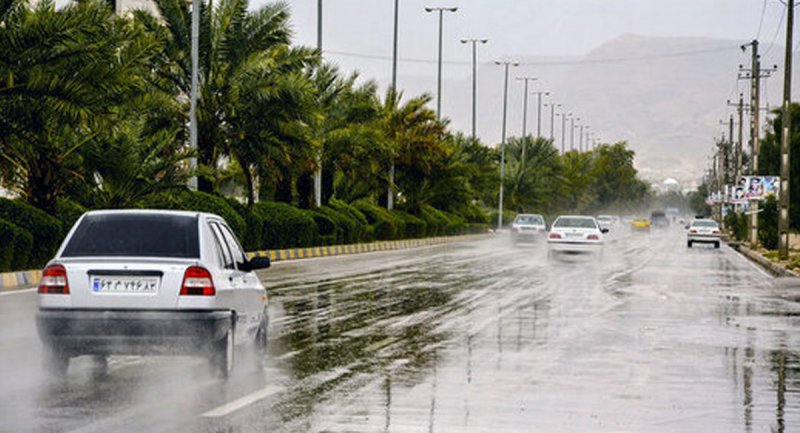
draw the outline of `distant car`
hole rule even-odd
[[[511,237],[513,242],[515,243],[523,241],[533,241],[540,237],[544,236],[547,230],[545,219],[542,215],[536,214],[518,214],[512,224]]]
[[[713,244],[715,248],[720,248],[721,238],[721,231],[716,221],[709,219],[695,219],[689,226],[687,234],[687,247],[691,248],[694,243],[708,243]]]
[[[651,227],[651,223],[649,219],[641,217],[637,217],[632,220],[630,227],[635,231],[649,231]]]
[[[651,213],[650,220],[652,226],[658,228],[664,228],[669,227],[669,220],[666,215],[664,211],[656,210]]]
[[[619,218],[615,216],[609,215],[599,215],[596,219],[601,228],[609,230],[614,227],[619,223]]]
[[[590,216],[560,216],[554,222],[548,237],[548,244],[550,253],[601,253],[604,242],[603,234],[609,231],[606,229],[602,229],[598,224],[595,218]]]
[[[58,374],[66,373],[71,357],[91,354],[99,366],[106,367],[109,354],[200,354],[208,357],[213,370],[225,379],[232,372],[235,343],[253,343],[263,357],[266,346],[268,323],[266,291],[253,271],[269,267],[269,258],[248,259],[231,229],[221,217],[208,213],[145,210],[89,211],[76,222],[54,257],[44,269],[38,291],[37,325],[50,369]]]

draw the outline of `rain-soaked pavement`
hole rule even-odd
[[[28,292],[0,296],[0,431],[5,432],[730,432],[799,431],[800,422],[800,283],[771,279],[727,247],[687,249],[680,228],[648,234],[612,232],[602,258],[550,263],[543,245],[512,247],[506,237],[422,249],[279,264],[262,274],[271,296],[270,355],[265,369],[259,370],[246,353],[239,357],[233,378],[227,383],[212,378],[204,361],[192,358],[112,358],[108,376],[93,378],[89,359],[73,361],[67,380],[52,383],[40,370],[40,350],[33,321],[35,294]]]

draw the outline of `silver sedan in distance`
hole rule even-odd
[[[511,238],[513,243],[525,241],[535,241],[540,238],[543,237],[547,230],[545,220],[543,216],[538,214],[518,214],[512,223],[511,234]]]

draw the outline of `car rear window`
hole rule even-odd
[[[180,258],[199,258],[198,221],[197,216],[146,214],[99,214],[85,216],[62,252],[62,257],[107,256],[157,257]]]
[[[691,226],[698,227],[711,227],[715,228],[718,227],[717,223],[713,221],[703,220],[697,220],[699,221],[694,221]]]
[[[597,228],[597,227],[593,219],[589,218],[585,218],[561,217],[554,223],[554,227],[564,228],[562,227],[571,228],[589,228],[593,229]]]
[[[520,215],[516,217],[514,222],[520,224],[544,224],[543,217],[536,215]]]

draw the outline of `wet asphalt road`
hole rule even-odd
[[[228,383],[212,378],[203,359],[112,357],[108,376],[92,377],[90,359],[73,360],[67,380],[52,382],[40,370],[40,348],[34,325],[35,294],[29,292],[0,296],[0,432],[668,432],[787,432],[800,430],[800,283],[770,278],[727,247],[686,249],[681,229],[646,234],[611,232],[602,258],[549,262],[543,245],[512,247],[505,237],[431,248],[278,264],[262,274],[271,298],[270,355],[262,371],[247,353],[240,353],[233,378]]]

